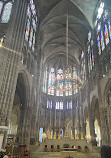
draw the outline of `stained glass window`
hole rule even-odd
[[[103,13],[104,9],[104,2],[101,2],[99,7],[98,10],[97,19],[100,19]]]
[[[98,34],[97,39],[98,50],[99,52],[98,51],[99,55],[101,54],[101,50],[100,39],[99,35]]]
[[[65,95],[67,96],[72,95],[72,83],[70,82],[71,78],[71,72],[70,68],[68,68],[65,73]]]
[[[28,5],[27,14],[30,20],[31,14],[30,7]]]
[[[33,32],[33,28],[31,28],[29,41],[29,47],[33,46],[32,45]]]
[[[12,7],[13,4],[11,2],[7,2],[9,3],[6,3],[3,11],[2,18],[1,22],[4,23],[8,23],[8,22],[10,18]]]
[[[109,38],[107,25],[105,22],[104,28],[105,40],[106,46],[109,42]]]
[[[46,93],[47,91],[47,67],[45,72],[44,70],[44,74],[43,85],[43,92]]]
[[[27,27],[25,35],[25,39],[28,41],[29,34],[30,28],[30,22],[28,18],[27,23]]]
[[[94,41],[93,43],[92,35],[91,31],[89,31],[88,36],[88,65],[89,73],[90,73],[94,66],[94,58],[93,45]]]
[[[100,2],[99,8],[98,9],[96,22],[97,26],[96,25],[97,29],[96,27],[97,31],[97,38],[98,54],[100,55],[104,50],[108,44],[110,40],[111,36],[110,20],[109,17],[108,10],[106,9],[105,8],[104,2]]]
[[[35,49],[35,41],[36,33],[37,23],[37,19],[35,5],[33,1],[34,0],[30,0],[30,2],[27,9],[27,22],[26,27],[25,38],[28,43],[29,41],[29,46],[32,50],[33,52]]]
[[[35,50],[34,45],[35,47],[35,33],[34,33],[32,46],[32,50],[34,51]]]
[[[104,21],[108,18],[108,10],[105,10],[104,13],[103,17]]]
[[[85,58],[84,52],[82,50],[81,59],[81,77],[83,81],[83,85],[86,79],[86,71]]]
[[[55,77],[55,73],[53,68],[52,67],[49,74],[48,87],[48,94],[50,95],[54,95],[54,87]]]
[[[72,95],[72,84],[73,83],[69,82],[69,96]]]
[[[105,45],[104,40],[103,31],[101,29],[101,44],[102,52],[105,48]]]
[[[60,108],[62,111],[63,107],[63,103],[64,102],[60,101]]]
[[[73,67],[73,71],[69,73],[68,77],[65,72],[65,74],[63,74],[63,71],[60,67],[58,70],[56,75],[55,70],[56,69],[52,68],[48,71],[50,72],[45,71],[43,77],[43,88],[42,88],[44,93],[48,93],[48,95],[53,95],[55,94],[57,96],[63,96],[63,95],[67,96],[71,96],[73,92],[73,94],[79,93],[78,92],[78,85],[80,84],[80,80],[81,80],[78,76],[75,67]],[[84,76],[85,78],[85,68],[83,68]],[[72,79],[71,77],[72,75]],[[64,95],[63,93],[64,91]]]
[[[73,67],[73,81],[74,79],[73,84],[73,90],[74,94],[78,93],[78,91],[77,78],[78,78],[77,73],[75,67]]]
[[[58,70],[57,78],[57,82],[56,95],[59,96],[63,96],[63,70],[61,69]]]

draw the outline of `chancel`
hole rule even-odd
[[[88,158],[86,157],[95,158],[109,158],[104,153],[111,155],[111,98],[111,0],[0,0],[0,156],[6,155],[10,158],[55,158]]]

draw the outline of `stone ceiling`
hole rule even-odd
[[[82,50],[84,50],[87,40],[88,29],[93,28],[93,17],[98,0],[37,0],[39,13],[38,14],[39,23],[40,39],[41,51],[44,63],[47,60],[52,57],[55,61],[55,55],[57,56],[62,55],[66,56],[66,26],[67,12],[68,14],[68,23],[69,27],[68,36],[68,53],[69,59],[73,58],[76,63],[80,64],[79,61],[80,55]]]

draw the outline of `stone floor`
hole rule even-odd
[[[69,153],[65,152],[66,153],[60,152],[36,152],[31,154],[31,158],[70,158],[68,157],[73,158],[101,158],[99,153],[73,153],[75,152],[71,153],[73,152]]]
[[[32,146],[30,149],[31,158],[71,158],[69,157],[74,158],[101,158],[100,153],[100,148],[95,146],[95,148],[93,145],[92,152],[85,153],[83,152],[66,151],[56,152],[39,152],[37,148],[37,146]]]

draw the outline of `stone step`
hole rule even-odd
[[[62,158],[61,152],[57,153],[58,152],[36,152],[31,154],[31,158]],[[74,157],[77,158],[101,158],[100,154],[98,153],[76,153],[78,154]]]

